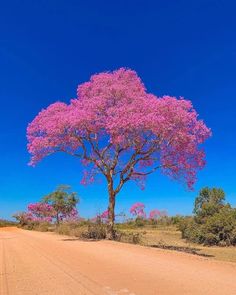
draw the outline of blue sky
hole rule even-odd
[[[142,191],[132,183],[128,183],[117,199],[117,211],[126,210],[136,201],[144,202],[148,210],[152,208],[167,209],[170,214],[191,214],[194,199],[199,189],[204,186],[221,186],[227,194],[227,200],[236,206],[236,156],[235,120],[236,114],[236,21],[235,17],[236,5],[235,1],[220,0],[176,1],[132,1],[78,1],[66,0],[18,1],[0,1],[0,91],[1,107],[0,126],[1,130],[0,153],[0,217],[9,218],[14,212],[25,209],[27,203],[36,201],[62,183],[71,185],[81,197],[79,208],[82,216],[91,216],[107,207],[107,196],[105,183],[97,183],[84,187],[80,185],[81,167],[78,160],[64,155],[54,155],[47,158],[35,168],[27,166],[29,158],[26,148],[26,126],[41,109],[58,100],[67,102],[76,95],[76,89],[78,84],[88,80],[91,74],[123,67],[128,67],[136,70],[143,80],[148,90],[159,96],[166,94],[191,99],[200,116],[212,130],[214,136],[206,142],[207,162],[206,168],[198,174],[198,179],[193,192],[187,191],[183,184],[174,182],[157,173],[150,176],[146,184],[146,189]]]

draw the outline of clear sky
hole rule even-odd
[[[212,130],[213,136],[205,144],[207,155],[207,166],[198,175],[198,179],[193,192],[186,191],[184,185],[172,181],[157,173],[150,176],[146,184],[146,189],[142,191],[132,183],[128,183],[117,198],[117,211],[126,210],[136,201],[144,202],[148,210],[152,208],[165,209],[171,214],[179,213],[191,214],[194,199],[199,189],[204,186],[221,186],[227,194],[227,200],[236,206],[236,136],[235,132],[236,122],[236,2],[224,0],[182,0],[154,1],[123,0],[117,1],[43,0],[39,1],[21,0],[11,1],[0,1],[0,97],[1,101],[0,132],[0,217],[9,218],[15,211],[24,210],[27,203],[36,201],[51,191],[59,184],[69,184],[79,193],[81,200],[79,207],[82,216],[91,216],[107,207],[107,197],[105,183],[97,183],[84,187],[80,183],[82,169],[77,159],[64,155],[54,155],[47,158],[34,168],[27,166],[29,158],[26,148],[26,126],[41,109],[58,100],[67,102],[76,95],[76,89],[78,84],[88,80],[91,74],[123,67],[128,67],[137,71],[149,91],[159,96],[166,94],[188,98],[192,101],[200,116]]]

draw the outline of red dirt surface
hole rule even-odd
[[[103,295],[195,295],[236,295],[236,264],[216,261],[209,259],[188,254],[108,241],[91,242],[81,241],[50,233],[27,231],[15,228],[0,228],[0,295],[23,295],[46,294],[65,295],[69,294],[84,295],[90,294]]]

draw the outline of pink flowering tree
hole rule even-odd
[[[23,226],[27,225],[33,221],[33,217],[32,213],[28,212],[17,212],[19,213],[15,213],[13,216],[19,223],[22,227]]]
[[[54,218],[56,213],[54,209],[51,205],[39,202],[37,203],[33,203],[29,204],[27,208],[28,210],[25,212],[21,212],[14,215],[12,216],[17,219],[22,226],[27,225],[31,223],[40,222],[52,222],[53,218]]]
[[[93,182],[98,173],[104,175],[107,183],[109,199],[109,210],[108,238],[114,238],[114,212],[116,197],[126,182],[134,180],[143,186],[146,176],[158,170],[174,179],[182,180],[191,188],[195,182],[197,170],[205,166],[204,153],[200,146],[210,135],[210,131],[198,116],[190,101],[182,98],[178,99],[170,96],[158,97],[148,92],[136,72],[128,69],[122,68],[116,71],[97,74],[92,76],[89,81],[78,86],[77,98],[71,100],[69,104],[58,102],[51,104],[48,108],[41,111],[29,125],[27,130],[28,150],[31,155],[31,165],[35,165],[45,157],[57,152],[62,152],[80,158],[82,163],[86,167],[82,184]]]
[[[99,213],[94,217],[90,219],[91,222],[96,223],[108,223],[109,219],[108,220],[109,215],[109,211],[107,210],[103,211],[105,212]]]
[[[79,213],[77,209],[75,208],[70,208],[72,209],[67,212],[63,213],[62,212],[59,216],[60,220],[62,221],[73,222],[80,221],[81,219],[79,215]]]
[[[152,209],[154,210],[150,211],[149,215],[149,219],[152,220],[156,220],[162,216],[160,214],[162,213],[157,209]]]
[[[102,222],[104,223],[108,223],[109,219],[108,220],[109,216],[109,212],[110,211],[106,210],[99,215],[99,216]]]
[[[39,202],[37,203],[33,203],[28,205],[28,215],[31,216],[32,221],[45,222],[52,222],[53,218],[56,216],[56,212],[52,206],[48,204]]]
[[[139,202],[138,202],[134,204],[133,204],[130,209],[130,212],[134,217],[139,218],[137,217],[141,218],[145,218],[146,216],[145,209],[145,205],[143,203]]]
[[[164,217],[168,215],[166,210],[162,210],[154,209],[151,211],[150,211],[149,215],[149,219],[152,220],[157,220],[159,218]]]

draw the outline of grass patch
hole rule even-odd
[[[231,247],[205,246],[193,243],[187,241],[181,237],[181,233],[175,226],[165,227],[161,228],[161,227],[154,228],[146,227],[131,229],[130,228],[126,229],[123,225],[123,228],[119,230],[127,234],[134,233],[140,233],[140,244],[146,246],[157,248],[179,251],[210,258],[223,261],[236,262],[236,247],[230,246]]]

